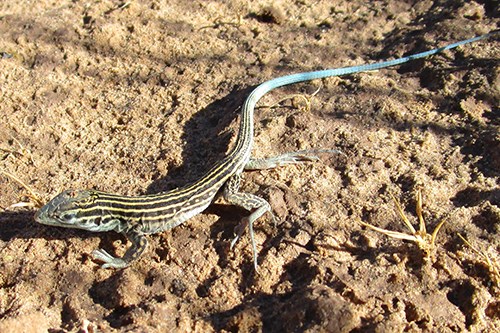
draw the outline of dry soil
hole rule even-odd
[[[0,332],[13,332],[272,332],[451,332],[500,330],[500,314],[498,262],[500,223],[499,39],[492,38],[392,69],[315,81],[283,88],[264,97],[256,113],[254,156],[264,157],[295,150],[313,148],[338,148],[343,154],[321,154],[321,161],[244,174],[243,190],[268,199],[279,222],[274,226],[266,215],[255,224],[259,269],[254,272],[248,236],[229,251],[234,228],[247,212],[218,200],[205,212],[170,231],[150,236],[150,247],[140,259],[124,270],[103,269],[88,255],[99,246],[121,256],[130,243],[118,233],[97,233],[39,225],[32,220],[36,205],[26,189],[7,175],[0,175]],[[430,49],[497,29],[499,22],[498,1],[421,0],[385,1],[338,0],[257,1],[52,1],[1,1],[0,8],[0,169],[21,179],[45,201],[67,188],[90,188],[130,195],[160,192],[194,181],[231,148],[237,131],[240,107],[251,89],[261,82],[290,73],[380,61]],[[413,242],[395,239],[362,226],[361,221],[394,231],[407,232],[391,195],[398,199],[412,224],[418,225],[415,194],[422,190],[424,217],[430,234],[441,220],[446,220],[428,257]],[[461,234],[478,252],[463,242]]]

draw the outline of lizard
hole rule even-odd
[[[275,221],[269,202],[256,195],[240,191],[241,174],[245,170],[272,168],[285,165],[317,160],[316,152],[332,152],[336,150],[305,150],[288,153],[265,159],[251,158],[254,132],[253,115],[257,103],[264,95],[277,88],[296,83],[381,69],[398,65],[429,56],[492,36],[500,31],[496,30],[487,34],[464,40],[441,47],[391,60],[361,65],[291,74],[275,78],[260,84],[251,92],[243,104],[236,143],[230,152],[197,180],[185,186],[164,192],[139,196],[125,196],[93,190],[67,190],[59,194],[37,211],[34,218],[39,223],[53,226],[82,229],[94,232],[114,231],[125,235],[133,243],[126,251],[123,257],[115,257],[101,249],[93,250],[92,257],[96,260],[103,262],[102,268],[124,268],[141,256],[148,244],[147,235],[157,233],[174,228],[207,208],[218,194],[222,194],[223,198],[229,203],[247,209],[251,213],[242,219],[238,233],[231,243],[231,249],[247,227],[252,249],[254,266],[257,270],[257,251],[254,236],[253,223],[268,211]]]

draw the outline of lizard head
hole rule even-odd
[[[98,195],[96,192],[85,190],[68,190],[59,194],[37,211],[34,217],[37,222],[46,225],[83,229],[91,231],[96,231],[100,226],[100,219],[98,215],[92,214],[93,209],[89,212],[85,212],[85,209],[92,208]]]

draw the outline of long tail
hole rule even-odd
[[[495,30],[491,32],[477,37],[464,40],[431,50],[391,60],[375,63],[332,69],[321,70],[288,75],[272,79],[261,84],[254,89],[247,98],[243,106],[242,113],[242,119],[252,119],[253,114],[256,103],[266,94],[272,90],[284,86],[296,83],[317,79],[351,74],[381,69],[406,63],[417,59],[427,57],[466,44],[485,39],[500,33],[500,30]],[[247,151],[252,147],[253,133],[253,122],[247,123],[242,122],[238,136],[237,144],[233,152],[242,151]]]
[[[459,46],[488,38],[496,34],[500,33],[500,30],[495,30],[487,34],[450,44],[442,47],[419,53],[391,60],[371,64],[367,64],[348,67],[315,71],[302,73],[293,74],[276,78],[265,82],[258,86],[250,95],[247,99],[256,98],[255,102],[268,92],[279,87],[300,82],[316,79],[357,73],[381,69],[402,64],[418,59],[430,56]]]

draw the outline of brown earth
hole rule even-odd
[[[268,106],[297,93],[310,99],[310,111],[300,97],[286,99],[273,108],[262,107],[257,110],[254,155],[262,157],[310,147],[341,149],[342,155],[322,154],[320,162],[246,173],[242,189],[268,199],[280,223],[274,226],[267,215],[255,224],[260,269],[254,272],[248,238],[244,236],[233,251],[228,251],[234,228],[246,213],[219,200],[206,211],[173,230],[150,236],[150,247],[140,259],[124,270],[101,269],[88,255],[99,246],[121,256],[129,243],[117,233],[97,233],[38,225],[33,220],[34,207],[12,208],[12,204],[29,201],[26,190],[10,177],[0,176],[0,332],[162,332],[166,331],[419,332],[499,331],[500,327],[498,256],[500,249],[500,218],[499,43],[492,38],[397,68],[311,82],[284,88],[267,95],[259,105]],[[275,1],[271,8],[268,1],[43,1],[2,1],[0,5],[0,168],[18,177],[46,201],[66,188],[92,188],[130,195],[163,191],[194,181],[229,150],[237,130],[239,109],[252,86],[284,74],[380,61],[436,47],[494,30],[500,22],[497,1]],[[391,197],[393,193],[412,223],[416,226],[415,195],[420,188],[423,192],[424,214],[430,231],[443,219],[447,220],[437,236],[435,253],[428,260],[413,242],[391,238],[361,225],[360,220],[393,231],[407,232]],[[483,254],[478,254],[458,237],[459,233]]]

